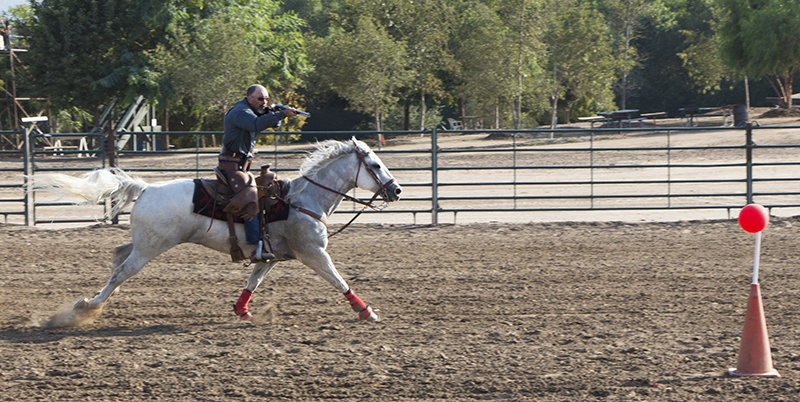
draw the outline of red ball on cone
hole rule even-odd
[[[761,231],[769,224],[769,214],[766,208],[758,204],[747,204],[741,211],[738,217],[738,222],[741,228],[747,232],[752,233],[756,233]]]

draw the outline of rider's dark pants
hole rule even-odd
[[[258,244],[260,236],[260,221],[257,215],[256,217],[244,223],[247,244],[254,245]]]

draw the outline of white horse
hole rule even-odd
[[[244,320],[252,318],[247,306],[252,294],[277,262],[296,259],[307,265],[345,295],[360,319],[376,321],[378,316],[352,290],[337,271],[326,249],[328,240],[326,220],[335,210],[349,191],[355,187],[381,194],[384,200],[390,202],[398,200],[402,189],[376,154],[364,143],[354,138],[346,142],[329,140],[317,144],[315,152],[311,153],[301,165],[300,176],[289,181],[289,193],[283,198],[291,207],[288,219],[269,223],[270,240],[276,259],[266,263],[256,263],[234,310]],[[230,236],[226,221],[216,220],[192,212],[193,180],[187,179],[148,184],[141,179],[133,178],[119,170],[106,170],[94,171],[78,178],[61,174],[40,174],[33,176],[29,189],[77,195],[91,202],[110,198],[116,205],[109,215],[113,216],[137,197],[130,214],[132,242],[114,248],[112,266],[112,273],[105,287],[93,298],[80,300],[70,312],[78,322],[98,315],[104,303],[117,291],[119,286],[138,272],[153,258],[179,244],[188,242],[202,245],[224,253],[230,250]],[[256,246],[245,244],[244,224],[235,224],[235,230],[239,245],[245,253],[251,253]]]

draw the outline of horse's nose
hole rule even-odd
[[[388,190],[385,194],[386,201],[393,202],[393,201],[397,201],[400,199],[400,195],[402,191],[402,188],[397,183],[393,183],[392,186],[387,189]]]

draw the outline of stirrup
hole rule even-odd
[[[254,253],[250,258],[252,262],[267,262],[276,258],[272,252],[265,250],[263,246],[264,246],[263,241],[260,240]]]

